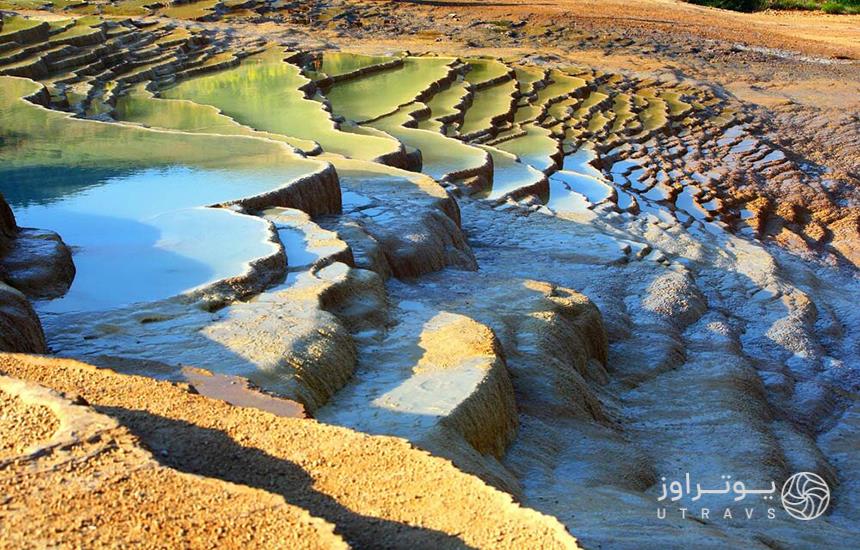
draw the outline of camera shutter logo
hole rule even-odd
[[[830,499],[830,490],[825,480],[817,474],[812,472],[799,472],[787,479],[782,489],[781,498],[783,507],[788,514],[799,520],[812,520],[822,515],[827,509]]]

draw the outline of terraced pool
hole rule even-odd
[[[352,79],[334,84],[325,94],[330,101],[334,112],[356,122],[368,121],[393,112],[401,106],[413,101],[424,91],[431,88],[437,82],[441,83],[451,72],[451,65],[456,59],[443,57],[406,57],[401,66],[373,73],[359,79]]]
[[[22,79],[0,76],[0,190],[12,206],[21,226],[46,228],[59,232],[73,249],[77,275],[67,296],[41,306],[45,312],[112,308],[136,302],[158,300],[247,271],[249,261],[278,251],[270,241],[268,227],[261,219],[204,206],[249,197],[274,190],[299,177],[318,171],[324,164],[299,158],[283,145],[248,138],[172,133],[69,118],[66,114],[47,110],[22,98],[39,90],[38,84]]]
[[[137,123],[147,127],[173,129],[193,133],[205,133],[248,136],[282,141],[306,153],[316,152],[320,148],[316,142],[268,132],[261,132],[240,124],[228,116],[224,115],[215,107],[184,100],[159,98],[146,89],[146,84],[142,83],[135,86],[127,93],[119,98],[117,102],[115,116],[118,120]]]
[[[286,55],[275,47],[247,59],[238,67],[189,79],[163,91],[162,97],[170,99],[186,99],[202,105],[211,105],[240,123],[255,129],[293,138],[318,142],[325,151],[368,160],[373,160],[396,152],[400,146],[395,140],[371,136],[359,136],[338,130],[322,103],[306,97],[302,90],[310,81],[302,75],[299,67],[283,60]]]
[[[324,75],[332,77],[337,77],[374,67],[390,63],[396,60],[395,57],[367,55],[349,52],[328,51],[323,54],[320,66],[320,70]]]
[[[421,151],[423,172],[437,179],[446,179],[450,176],[460,175],[474,171],[485,165],[486,161],[486,155],[478,149],[431,130],[415,128],[411,128],[407,126],[412,119],[411,111],[419,107],[415,103],[399,109],[397,112],[373,122],[373,126],[382,130],[397,138],[405,144]]]
[[[343,26],[345,37],[296,37],[293,48],[313,42],[309,52],[263,42],[268,30],[96,16],[72,22],[67,12],[51,23],[14,17],[0,38],[0,189],[20,224],[57,231],[71,248],[77,272],[70,291],[60,299],[35,303],[52,353],[104,362],[135,374],[189,381],[186,368],[198,366],[241,377],[277,395],[301,401],[309,413],[326,422],[404,438],[556,517],[573,533],[618,530],[604,520],[621,502],[631,513],[651,517],[655,474],[702,471],[702,449],[741,449],[711,456],[714,472],[736,472],[757,482],[796,460],[822,464],[805,420],[817,416],[830,424],[828,393],[837,388],[826,369],[851,364],[856,320],[837,274],[757,242],[776,222],[768,196],[754,202],[747,173],[795,184],[817,183],[791,160],[793,156],[754,135],[754,118],[666,73],[657,78],[562,66],[555,56],[518,54],[507,59],[404,54],[398,44],[374,44],[366,53],[330,51],[341,38],[352,41],[337,6],[307,16]],[[423,531],[419,547],[468,541],[438,533],[421,509],[404,531],[405,516],[338,501],[336,532],[351,538],[366,525],[396,545]],[[198,18],[229,10],[245,18],[267,17],[241,0],[168,4],[152,11]],[[747,539],[714,523],[686,522],[692,533],[737,547],[771,540],[784,547],[789,525]],[[3,209],[2,264],[12,274],[17,254],[38,232],[18,232]],[[689,398],[671,390],[685,385],[709,414],[691,420]],[[672,545],[680,532],[674,521],[655,537]],[[847,540],[834,517],[822,519],[821,529]],[[580,500],[582,485],[601,486],[601,498]],[[306,456],[286,465],[320,474]],[[264,8],[300,11],[303,4],[277,2]],[[750,453],[764,456],[763,469],[750,468]],[[666,432],[683,418],[684,438]],[[786,420],[796,414],[804,428],[796,433]],[[734,416],[725,404],[752,403]]]
[[[251,260],[272,253],[271,231],[263,219],[205,206],[265,193],[334,164],[342,179],[344,201],[351,205],[364,173],[381,174],[394,186],[404,175],[373,162],[410,166],[437,180],[469,185],[474,197],[492,200],[541,200],[553,211],[581,213],[616,200],[623,211],[632,205],[629,192],[614,188],[591,163],[603,139],[616,144],[626,132],[654,133],[694,109],[686,92],[663,90],[651,83],[615,92],[612,79],[586,70],[513,65],[493,58],[383,55],[330,51],[311,57],[272,46],[257,47],[247,56],[214,46],[189,57],[176,51],[200,38],[194,29],[155,26],[145,48],[147,59],[107,80],[69,73],[49,75],[51,93],[87,114],[124,124],[76,120],[18,99],[36,91],[32,81],[4,78],[5,139],[15,138],[17,147],[3,146],[3,191],[24,223],[58,231],[74,246],[79,275],[69,295],[44,309],[109,308],[127,302],[156,300],[243,272]],[[56,37],[81,32],[96,20],[54,23]],[[104,40],[136,30],[104,21]],[[134,292],[99,292],[112,280],[128,281]],[[177,70],[187,57],[190,70],[162,79],[163,70]],[[633,191],[650,192],[635,173]],[[281,235],[292,243],[301,236],[282,229]],[[9,58],[13,66],[21,56],[13,49]],[[176,9],[202,9],[200,2]],[[562,150],[579,152],[562,160]],[[106,239],[99,227],[111,227]],[[682,193],[677,206],[687,207]],[[581,146],[590,139],[596,149]],[[303,155],[321,155],[317,161]]]

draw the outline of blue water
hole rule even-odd
[[[283,184],[285,179],[274,170],[215,170],[176,166],[167,168],[127,169],[53,168],[0,169],[0,189],[14,210],[19,226],[55,230],[72,249],[77,272],[73,285],[65,297],[36,305],[40,312],[90,311],[114,308],[138,302],[159,300],[214,281],[243,273],[251,259],[272,253],[276,248],[268,240],[268,225],[261,219],[203,206],[265,192]]]

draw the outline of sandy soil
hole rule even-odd
[[[0,390],[0,459],[19,454],[29,447],[41,441],[50,438],[60,424],[50,410],[43,406],[26,404],[16,397]]]
[[[810,55],[856,59],[860,58],[859,16],[830,15],[816,12],[768,11],[750,14],[727,11],[671,0],[641,0],[633,2],[621,0],[560,0],[553,2],[536,2],[517,0],[490,3],[466,0],[458,1],[418,1],[404,2],[418,6],[435,16],[453,13],[471,19],[492,19],[498,17],[533,17],[535,22],[553,21],[559,23],[567,22],[596,29],[624,28],[656,31],[681,36],[745,42],[754,45],[800,51]],[[393,2],[372,2],[386,4]]]
[[[236,407],[190,392],[187,386],[116,373],[69,360],[0,354],[0,373],[40,384],[57,391],[79,395],[98,412],[111,418],[138,439],[167,468],[258,489],[284,498],[291,509],[300,508],[335,525],[335,532],[359,547],[398,547],[451,548],[470,547],[521,548],[527,546],[546,548],[576,548],[576,543],[557,520],[514,504],[511,497],[456,469],[450,462],[416,449],[403,439],[371,436],[309,420],[281,417],[254,409]],[[29,481],[7,483],[7,499],[0,502],[0,518],[13,511],[3,508],[7,503],[37,494],[45,479],[37,476]],[[187,537],[176,538],[173,532],[162,533],[164,541],[189,541],[206,532],[206,521],[189,524]],[[110,498],[88,502],[95,510],[117,511]],[[46,522],[74,529],[75,513]],[[156,482],[134,479],[134,488],[157,486]],[[217,513],[229,523],[235,515]],[[159,540],[157,529],[149,534],[151,540]],[[113,531],[114,538],[126,540],[119,531]],[[133,452],[126,444],[119,447]]]

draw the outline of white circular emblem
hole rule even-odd
[[[810,472],[799,472],[788,478],[783,486],[781,494],[782,505],[787,513],[798,520],[812,520],[822,515],[827,509],[830,499],[830,490],[824,479],[816,473]]]

